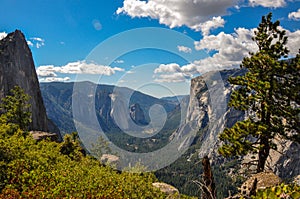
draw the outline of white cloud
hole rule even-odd
[[[294,32],[292,32],[288,30],[286,30],[286,34],[288,37],[288,39],[287,46],[290,51],[290,55],[294,56],[299,52],[300,46],[300,30],[298,30]]]
[[[44,78],[40,78],[39,81],[42,82],[65,82],[70,81],[70,78],[68,77],[61,78],[57,77],[48,77]]]
[[[36,46],[34,47],[39,48],[45,45],[45,40],[39,37],[31,37],[27,42],[29,46]]]
[[[293,12],[289,13],[288,18],[291,19],[296,20],[300,20],[300,8],[295,12]]]
[[[254,52],[258,50],[256,44],[251,39],[254,34],[254,29],[237,28],[239,29],[235,29],[235,32],[231,34],[227,34],[223,32],[219,33],[220,34],[214,35],[204,36],[202,40],[198,42],[195,42],[195,48],[198,50],[204,50],[217,52],[211,57],[209,57],[203,60],[197,61],[193,64],[196,64],[198,69],[201,73],[213,70],[221,69],[231,67],[237,67],[241,62],[244,57],[249,55],[249,52]]]
[[[117,61],[113,61],[118,64],[123,64],[124,62],[124,60],[115,60]]]
[[[249,0],[250,5],[254,7],[255,6],[259,6],[268,7],[275,8],[284,7],[286,5],[286,1],[284,0]]]
[[[63,66],[59,66],[59,67],[51,65],[43,66],[41,66],[37,68],[37,72],[38,76],[43,77],[47,77],[45,76],[52,77],[56,77],[57,75],[56,76],[57,73],[66,74],[94,74],[110,76],[114,74],[115,74],[116,71],[124,71],[124,69],[116,67],[112,67],[108,66],[100,65],[93,63],[88,63],[85,61],[78,61],[76,62],[72,62],[67,64]]]
[[[203,35],[207,35],[209,34],[211,29],[215,29],[220,27],[224,27],[225,21],[224,19],[219,16],[220,17],[213,17],[212,20],[209,20],[203,23],[193,26],[192,29],[195,29],[197,31],[201,31]]]
[[[169,64],[161,64],[159,67],[154,70],[154,74],[153,78],[154,78],[156,82],[183,82],[188,80],[192,78],[195,74],[199,74],[198,73],[196,65],[192,64],[189,64],[182,67],[180,67],[180,65],[176,63],[171,63]]]
[[[235,68],[239,67],[244,57],[249,56],[249,52],[256,52],[258,48],[254,41],[251,39],[254,35],[254,29],[237,28],[234,33],[228,34],[222,32],[216,35],[204,36],[201,41],[195,42],[195,46],[196,50],[203,50],[212,51],[214,54],[210,57],[200,60],[196,60],[192,63],[187,65],[181,66],[175,63],[167,64],[163,64],[156,68],[154,72],[154,76],[156,79],[156,81],[163,82],[174,82],[185,81],[193,76],[198,73],[203,73],[215,70],[221,70],[231,68]],[[288,41],[287,46],[290,51],[289,55],[294,56],[298,53],[300,44],[300,30],[293,32],[286,30],[286,34],[288,37]]]
[[[137,17],[139,18],[144,17],[148,17],[159,20],[159,23],[169,26],[170,28],[179,27],[184,25],[189,27],[195,30],[203,30],[207,32],[210,28],[220,27],[223,22],[220,17],[213,18],[211,17],[217,16],[221,16],[226,14],[228,8],[236,6],[238,4],[238,0],[174,0],[150,0],[146,1],[142,0],[124,0],[123,7],[118,8],[116,12],[118,14],[125,14],[130,16],[133,18]],[[202,24],[211,19],[213,21],[205,25]]]
[[[0,32],[0,40],[1,40],[7,36],[7,33],[5,32]]]
[[[51,65],[44,65],[46,66],[41,66],[36,69],[37,75],[40,77],[55,77],[57,76],[55,68],[55,66]]]
[[[33,47],[33,43],[32,42],[28,40],[27,42],[28,46],[29,46]]]
[[[174,73],[170,74],[162,74],[157,78],[153,81],[158,82],[164,82],[171,83],[184,82],[188,80],[190,78],[186,77],[183,73]]]
[[[217,35],[204,36],[202,40],[198,42],[195,42],[195,48],[198,50],[202,50],[215,51],[216,53],[211,57],[207,58],[203,60],[196,61],[194,63],[197,67],[199,72],[206,72],[212,70],[218,70],[226,68],[238,67],[244,57],[249,56],[249,52],[255,52],[259,49],[253,40],[251,39],[254,35],[254,29],[237,28],[239,29],[235,29],[235,32],[231,34],[226,34],[222,32]],[[293,56],[297,54],[299,49],[300,43],[300,30],[293,32],[286,30],[286,34],[288,37],[288,41],[287,46],[290,52],[289,54]]]
[[[188,47],[184,46],[177,46],[177,48],[179,52],[190,53],[192,52],[192,49]]]

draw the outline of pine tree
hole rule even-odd
[[[1,124],[5,124],[13,127],[13,126],[22,130],[28,130],[28,127],[31,121],[31,117],[30,106],[29,102],[30,96],[24,93],[24,92],[19,86],[15,86],[14,89],[10,90],[10,94],[5,97],[1,99],[0,108],[0,122]]]
[[[236,156],[249,154],[249,152],[258,155],[257,167],[256,172],[260,172],[264,171],[266,162],[271,149],[276,149],[276,145],[273,141],[276,136],[280,136],[286,139],[292,140],[300,142],[299,104],[299,96],[300,92],[299,87],[299,55],[292,61],[283,61],[282,58],[287,58],[289,51],[286,46],[287,40],[286,31],[279,27],[280,21],[272,22],[272,12],[265,16],[263,16],[253,39],[256,43],[258,47],[258,51],[243,59],[241,68],[247,68],[247,73],[243,76],[234,77],[229,79],[230,84],[237,85],[237,89],[232,93],[229,106],[239,110],[248,112],[248,119],[238,122],[231,128],[227,128],[220,135],[220,139],[225,143],[218,151],[225,156]]]

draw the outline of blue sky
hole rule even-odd
[[[248,1],[230,0],[117,0],[110,1],[52,0],[33,0],[29,1],[17,0],[2,0],[0,8],[0,38],[19,28],[25,35],[32,51],[40,82],[91,80],[99,83],[112,84],[134,88],[158,97],[171,95],[188,94],[190,79],[208,71],[238,67],[243,57],[248,55],[248,51],[256,51],[256,45],[250,40],[255,28],[259,24],[262,15],[272,12],[274,20],[280,19],[282,28],[286,29],[289,37],[289,46],[291,57],[296,54],[300,45],[300,0],[252,0]]]

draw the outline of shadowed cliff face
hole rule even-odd
[[[9,34],[4,38],[0,42],[0,99],[6,96],[12,88],[17,85],[23,89],[24,89],[25,93],[31,96],[30,102],[31,106],[32,118],[32,122],[30,126],[30,130],[49,131],[53,132],[58,134],[59,139],[61,139],[60,135],[59,130],[47,117],[46,112],[42,98],[41,94],[38,80],[31,52],[28,46],[24,36],[21,31],[17,30],[14,32]]]

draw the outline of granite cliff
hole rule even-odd
[[[190,100],[185,124],[181,126],[178,133],[185,134],[185,129],[195,129],[201,131],[200,142],[200,146],[198,146],[197,155],[201,158],[208,155],[212,160],[216,164],[224,162],[224,159],[219,155],[217,151],[221,144],[217,136],[227,127],[231,127],[238,121],[245,119],[249,113],[235,110],[227,106],[231,94],[234,88],[228,81],[228,78],[232,76],[239,76],[244,74],[246,70],[236,69],[231,70],[226,70],[206,73],[202,76],[192,79],[191,83]],[[270,157],[268,160],[267,167],[282,178],[291,178],[300,174],[300,145],[289,141],[278,139],[280,146],[277,151],[271,150]],[[193,124],[194,126],[187,128],[187,126]],[[243,161],[246,161],[247,157],[243,157]]]
[[[32,118],[32,122],[29,128],[31,130],[37,131],[52,132],[58,134],[59,141],[61,138],[59,129],[48,119],[44,105],[34,64],[31,51],[28,46],[25,38],[21,31],[17,30],[14,32],[9,34],[4,38],[0,42],[0,99],[6,96],[12,88],[17,85],[23,89],[27,94],[31,96],[30,102],[31,106]]]

